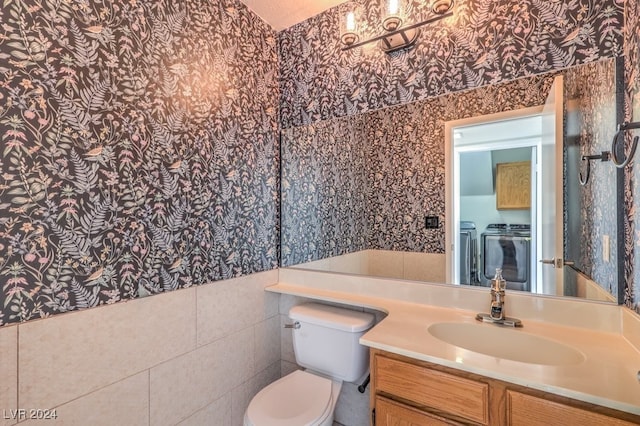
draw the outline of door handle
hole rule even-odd
[[[539,263],[553,265],[554,268],[561,268],[564,266],[574,266],[576,262],[563,260],[562,258],[554,258],[550,259],[541,259]]]

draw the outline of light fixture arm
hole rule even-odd
[[[450,11],[445,14],[434,16],[418,23],[409,25],[398,29],[394,31],[387,32],[381,35],[343,47],[342,50],[345,51],[374,42],[382,40],[389,48],[387,52],[396,50],[410,46],[415,41],[415,37],[409,37],[406,33],[410,31],[431,23],[453,16],[453,12]],[[401,35],[405,43],[398,46],[391,46],[388,41],[391,38],[396,35]]]

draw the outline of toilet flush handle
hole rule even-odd
[[[287,329],[299,329],[301,326],[299,322],[297,321],[292,324],[284,324],[284,328]]]

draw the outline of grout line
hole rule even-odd
[[[252,362],[253,366],[253,373],[252,377],[254,377],[258,372],[258,366],[257,364],[258,360],[258,356],[257,356],[259,348],[258,347],[258,338],[260,333],[258,329],[259,325],[255,324],[253,327],[253,352],[252,356],[253,360]]]
[[[20,333],[21,325],[19,324],[16,328],[16,367],[15,365],[16,371],[16,410],[20,407],[20,370],[19,366],[20,362]],[[18,421],[16,424],[20,422]]]
[[[146,371],[148,371],[148,426],[151,426],[151,368],[150,368]]]
[[[188,415],[177,423],[178,425],[183,422],[193,417],[197,414],[206,410],[212,405],[222,400],[227,397],[227,393],[209,402],[205,405],[203,407],[199,408]]]
[[[81,399],[90,396],[107,388],[129,379],[135,376],[142,374],[146,370],[141,370],[141,371],[119,379],[115,381],[83,394],[63,402],[59,403],[59,404],[49,408],[52,410],[56,410],[64,406]],[[23,422],[28,421],[28,419],[19,420],[18,424]],[[151,371],[148,368],[147,371]]]
[[[195,313],[195,326],[194,324],[195,332],[195,348],[199,348],[198,329],[198,299],[199,289],[197,286],[195,289],[194,305]]]

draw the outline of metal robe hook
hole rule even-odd
[[[634,137],[630,150],[629,154],[623,160],[619,160],[617,154],[618,142],[624,134],[626,130],[640,129],[640,122],[635,122],[633,123],[625,123],[618,125],[618,128],[612,142],[611,153],[611,159],[614,165],[618,168],[622,168],[628,165],[634,157],[640,137],[638,136]],[[622,138],[623,144],[622,152],[624,152],[624,138]]]
[[[604,151],[597,155],[581,155],[581,161],[586,161],[586,175],[584,178],[582,172],[579,173],[579,181],[582,186],[584,186],[589,182],[591,171],[591,161],[596,160],[601,160],[602,163],[610,160],[611,156],[610,151]]]

